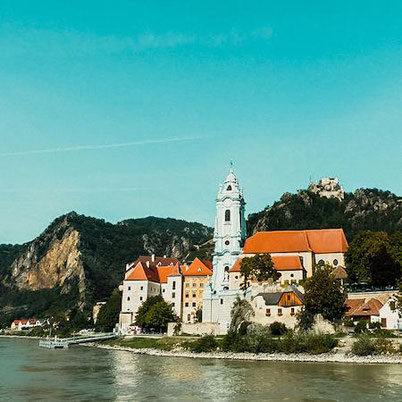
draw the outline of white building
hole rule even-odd
[[[216,202],[216,212],[214,238],[215,248],[213,256],[213,274],[211,282],[204,292],[203,313],[203,322],[219,323],[219,332],[222,334],[226,333],[230,324],[230,314],[233,303],[237,296],[241,296],[243,292],[238,289],[234,290],[230,290],[229,285],[229,271],[242,252],[242,247],[246,238],[245,203],[242,190],[232,168],[223,184],[219,186]]]
[[[386,329],[393,330],[402,330],[402,317],[399,316],[399,313],[396,307],[395,297],[392,297],[383,305],[379,311],[379,315],[374,318],[372,317],[371,322],[381,322],[381,327]]]

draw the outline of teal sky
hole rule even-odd
[[[13,1],[1,0],[0,11],[0,243],[26,242],[39,234],[53,218],[72,210],[114,222],[127,218],[152,215],[193,220],[212,225],[215,211],[214,201],[218,184],[226,176],[230,158],[234,160],[236,173],[245,191],[248,213],[258,211],[287,192],[308,186],[309,177],[338,176],[347,191],[362,187],[375,187],[390,190],[400,195],[402,191],[402,1],[396,1],[189,1],[111,1],[69,0]]]

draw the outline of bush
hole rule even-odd
[[[247,334],[247,330],[250,324],[250,322],[244,321],[240,324],[239,330],[238,331],[239,335],[241,335],[243,336]]]
[[[312,332],[306,333],[294,334],[293,332],[289,331],[285,337],[281,339],[280,348],[281,352],[288,354],[293,353],[301,353],[318,354],[327,353],[336,347],[338,342],[333,335],[325,334],[317,334]]]
[[[346,317],[343,321],[343,325],[346,327],[351,328],[353,328],[355,325],[353,321],[350,317]]]
[[[250,351],[250,349],[247,336],[243,336],[238,333],[234,331],[229,331],[224,337],[222,340],[221,345],[223,351],[229,351],[238,353],[239,352],[246,352]]]
[[[286,325],[282,323],[278,322],[273,322],[269,327],[270,331],[272,335],[277,336],[284,335],[287,331]]]
[[[314,323],[314,314],[313,314],[304,307],[297,313],[297,327],[302,331],[307,331],[311,329],[313,327]]]
[[[374,346],[377,353],[382,354],[395,354],[397,351],[393,344],[389,339],[383,338],[378,338],[375,342]]]
[[[381,329],[381,325],[380,322],[370,322],[369,325],[369,329]]]
[[[366,356],[374,354],[376,352],[376,348],[375,343],[369,336],[365,335],[360,335],[357,339],[353,344],[351,350],[354,355],[361,356]]]
[[[363,321],[361,321],[357,323],[354,329],[354,333],[356,334],[360,334],[364,332],[367,332],[367,323]]]
[[[218,345],[217,342],[214,336],[210,335],[205,335],[193,342],[189,342],[184,345],[187,348],[196,353],[210,352],[217,349]]]
[[[272,353],[278,350],[277,343],[272,339],[270,329],[261,325],[254,324],[249,326],[247,336],[247,340],[249,348],[249,351],[256,354],[261,353]]]
[[[374,336],[380,338],[395,338],[396,336],[392,331],[382,328],[381,328],[373,330],[373,334]]]

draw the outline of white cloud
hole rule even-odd
[[[28,155],[43,154],[59,153],[64,152],[73,152],[82,151],[99,150],[115,148],[125,148],[134,146],[138,146],[154,144],[158,144],[176,142],[192,141],[206,139],[210,137],[192,136],[186,137],[175,137],[155,139],[149,139],[127,142],[104,144],[84,145],[80,145],[69,147],[50,148],[46,149],[26,150],[20,151],[6,152],[0,153],[0,157],[24,156]]]

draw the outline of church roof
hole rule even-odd
[[[184,276],[211,276],[212,274],[212,267],[210,263],[210,262],[203,261],[198,258],[195,258],[193,262],[185,269],[182,272]]]
[[[247,254],[266,253],[306,252],[311,251],[317,254],[347,252],[348,245],[346,238],[342,229],[322,229],[318,230],[277,231],[258,232],[246,240],[243,253]]]
[[[271,256],[272,260],[274,264],[274,269],[278,271],[285,271],[302,270],[303,268],[299,256]],[[242,259],[247,256],[240,256],[235,262],[229,271],[230,272],[240,272],[241,264]]]

